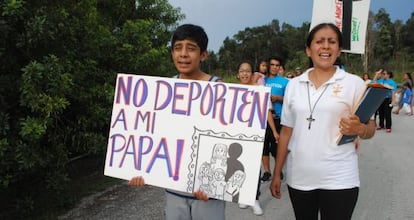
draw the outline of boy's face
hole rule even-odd
[[[269,63],[269,74],[273,76],[277,75],[280,69],[280,65],[281,66],[279,61],[274,59],[271,59]]]
[[[384,71],[383,74],[384,79],[386,79],[386,80],[390,79],[390,74],[386,71]]]
[[[205,51],[201,53],[199,47],[195,41],[190,40],[186,39],[187,40],[177,40],[174,44],[172,50],[172,58],[175,66],[178,72],[182,74],[189,75],[199,71],[199,64],[207,58],[208,53]]]

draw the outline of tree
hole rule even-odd
[[[390,18],[389,19],[389,14],[386,13],[385,9],[380,9],[376,15],[375,16],[375,22],[374,29],[378,32],[378,36],[377,41],[374,48],[375,58],[376,59],[381,63],[385,63],[392,58],[394,47],[395,47],[394,42],[393,31]]]
[[[218,68],[218,58],[214,51],[210,51],[209,50],[208,57],[205,62],[201,63],[201,69],[202,69],[209,73],[217,75],[215,74],[219,74],[215,72]]]
[[[105,151],[115,83],[116,72],[137,72],[149,75],[171,75],[174,70],[169,59],[169,50],[167,46],[172,31],[183,17],[179,9],[175,9],[165,0],[152,0],[126,1],[104,0],[56,1],[44,0],[32,1],[14,0],[1,2],[0,9],[0,100],[0,178],[1,195],[0,204],[8,204],[3,210],[17,211],[11,207],[17,207],[28,216],[42,205],[35,201],[37,190],[30,190],[35,186],[45,186],[43,196],[49,197],[49,205],[61,206],[67,204],[69,200],[65,193],[68,177],[65,165],[73,158],[83,155],[103,155]],[[23,185],[23,190],[12,190],[28,180],[31,185]],[[14,203],[6,203],[4,194],[13,197]]]

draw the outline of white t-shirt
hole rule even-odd
[[[361,94],[364,90],[366,85],[360,77],[350,74],[339,68],[338,67],[332,78],[322,85],[316,90],[309,78],[309,72],[313,69],[309,69],[300,76],[292,79],[287,86],[285,95],[281,120],[281,125],[293,128],[292,134],[288,146],[289,151],[286,164],[287,173],[286,171],[287,184],[296,189],[302,190],[325,189],[344,189],[356,187],[360,186],[357,154],[354,143],[350,143],[338,146],[336,142],[339,132],[339,124],[340,118],[350,115]],[[314,108],[312,116],[313,119],[310,130],[308,119],[312,108]],[[309,90],[310,104],[308,97]]]

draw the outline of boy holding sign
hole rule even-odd
[[[221,81],[221,79],[217,77],[204,72],[200,68],[200,63],[206,60],[208,55],[207,48],[208,38],[202,27],[190,24],[185,24],[178,27],[174,33],[171,40],[171,52],[173,61],[176,68],[179,73],[178,78],[183,79],[210,81]],[[212,199],[208,198],[207,194],[200,190],[192,194],[170,190],[166,190],[166,219],[176,220],[205,219],[225,219],[225,201]],[[129,185],[136,186],[142,186],[146,185],[142,176],[132,178],[129,182]]]

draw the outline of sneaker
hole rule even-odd
[[[265,172],[262,177],[261,180],[264,181],[269,181],[271,176],[271,173],[269,172]]]
[[[384,128],[379,126],[375,129],[378,130],[380,130]]]
[[[239,204],[239,208],[241,209],[245,209],[249,206],[247,205],[243,204]]]
[[[391,129],[386,129],[386,133],[391,133]]]
[[[263,215],[263,211],[258,200],[256,200],[254,206],[252,206],[253,212],[254,214],[260,216],[258,215]]]

